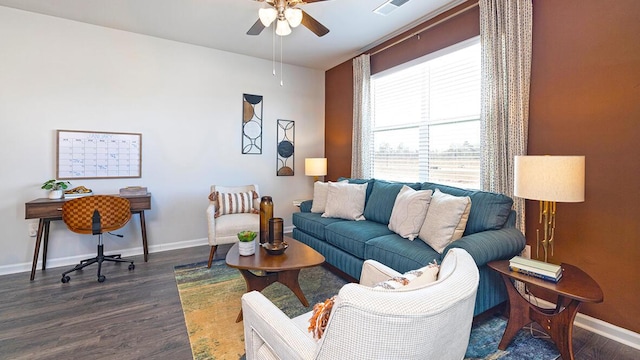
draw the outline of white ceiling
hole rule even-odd
[[[265,29],[258,37],[245,34],[257,19],[257,11],[264,3],[253,0],[0,0],[0,5],[111,28],[252,56],[271,60],[273,55],[272,27]],[[372,11],[387,0],[328,0],[298,6],[331,30],[325,37],[318,37],[303,26],[293,29],[293,33],[283,38],[283,61],[290,64],[325,70],[329,69],[370,48],[464,1],[462,0],[410,0],[387,16],[377,15]]]

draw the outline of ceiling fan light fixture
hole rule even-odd
[[[303,14],[301,9],[295,8],[287,8],[284,12],[285,17],[287,20],[290,26],[294,28],[300,25],[302,21]]]
[[[280,18],[277,22],[276,29],[276,34],[280,36],[284,36],[288,35],[292,32],[291,28],[286,20],[280,20]]]
[[[260,8],[258,13],[260,20],[265,27],[269,27],[272,22],[277,18],[278,13],[276,9],[272,8]]]

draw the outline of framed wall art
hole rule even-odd
[[[277,176],[293,176],[294,173],[295,125],[295,121],[285,120],[277,120]]]
[[[263,96],[259,95],[243,94],[243,112],[242,135],[242,154],[262,154],[262,150],[263,100]]]

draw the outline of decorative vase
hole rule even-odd
[[[49,193],[48,198],[51,199],[61,199],[63,196],[63,190],[59,189],[61,190],[51,190]]]
[[[260,243],[263,244],[269,242],[269,219],[271,219],[273,215],[273,204],[271,196],[264,196],[261,198],[260,209]]]
[[[276,247],[282,246],[283,238],[283,218],[270,218],[269,221],[269,243]]]
[[[244,256],[250,256],[255,254],[256,246],[256,242],[257,241],[253,240],[249,242],[242,242],[242,241],[238,243],[239,249],[238,247],[239,255]]]

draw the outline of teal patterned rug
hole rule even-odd
[[[234,323],[240,309],[240,297],[246,290],[245,282],[237,270],[226,266],[224,260],[214,261],[211,269],[206,269],[206,262],[175,266],[175,275],[192,349],[193,358],[197,360],[234,359],[244,358],[244,343],[242,323]],[[559,357],[556,347],[550,340],[532,336],[529,331],[521,330],[505,351],[499,351],[497,347],[506,326],[506,320],[501,317],[492,317],[474,325],[465,359],[538,360],[553,360]],[[322,267],[315,267],[301,270],[300,279],[301,287],[310,304],[320,302],[336,294],[346,281]],[[291,318],[312,310],[304,307],[290,290],[277,282],[261,292]]]

